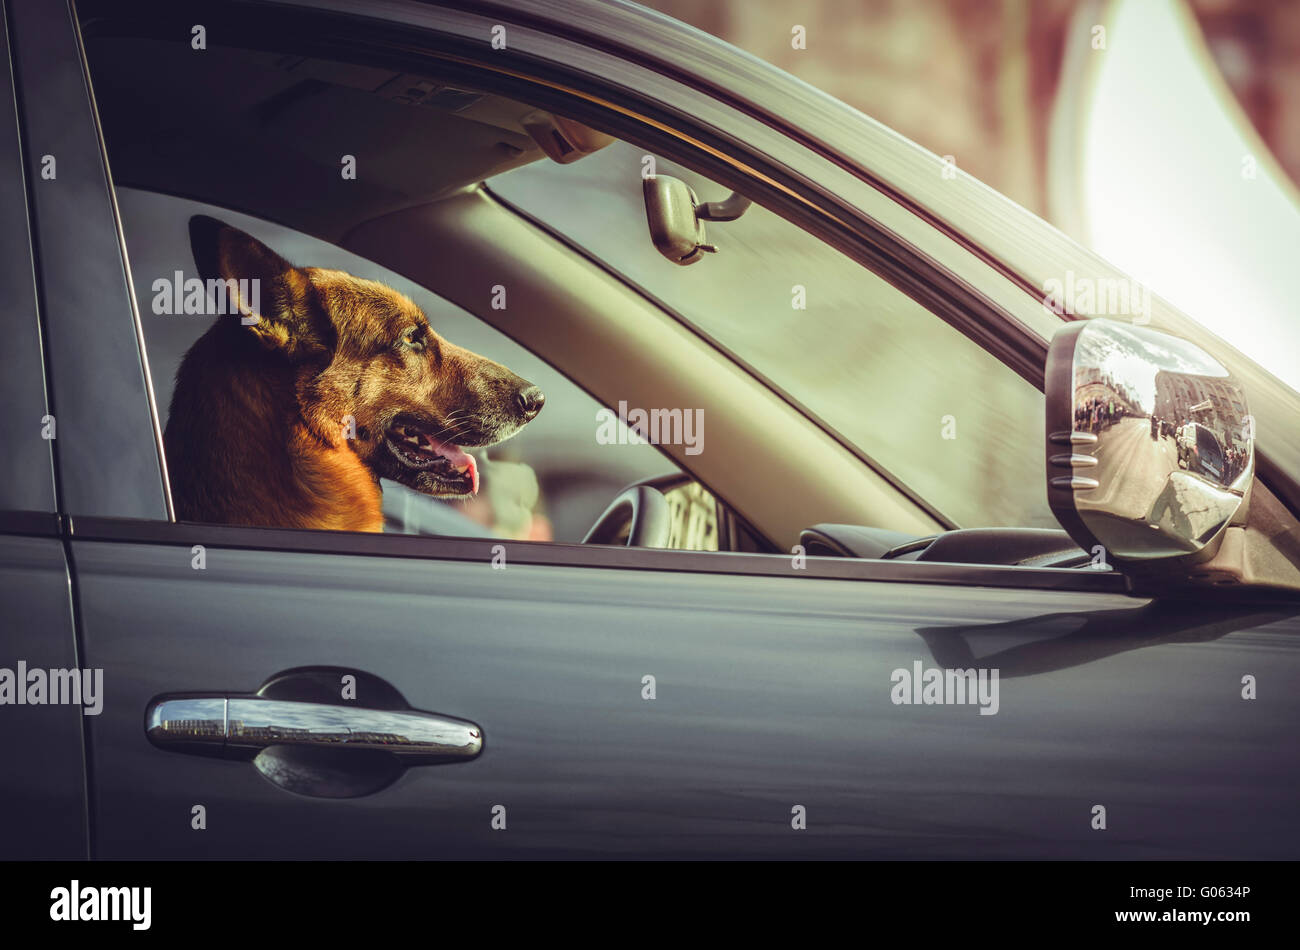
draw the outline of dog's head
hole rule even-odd
[[[476,461],[461,448],[490,446],[513,436],[539,413],[545,399],[539,389],[503,366],[440,338],[416,303],[388,286],[335,270],[295,267],[247,233],[206,216],[195,216],[190,223],[191,241],[200,276],[206,281],[219,280],[231,314],[225,318],[291,367],[299,414],[311,435],[336,446],[345,442],[377,476],[390,478],[418,491],[437,496],[464,497],[478,491]]]

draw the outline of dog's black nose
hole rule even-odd
[[[516,394],[516,402],[526,421],[531,421],[541,410],[546,399],[540,388],[534,385],[530,385]]]

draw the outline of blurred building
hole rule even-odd
[[[960,167],[1050,221],[1045,169],[1052,108],[1060,82],[1067,39],[1088,44],[1091,21],[1102,21],[1106,3],[1095,0],[711,0],[644,0],[645,4],[713,34],[784,69],[866,113],[941,156],[952,155]],[[1190,3],[1218,69],[1292,182],[1300,182],[1300,2],[1289,0],[1181,0]],[[806,49],[795,49],[791,41],[795,25],[806,28]]]

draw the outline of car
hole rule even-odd
[[[1043,288],[1067,274],[1114,282],[1124,277],[1033,215],[856,111],[715,39],[630,3],[585,1],[434,5],[413,2],[129,3],[5,0],[0,147],[5,302],[0,583],[13,671],[82,671],[80,703],[25,702],[1,709],[0,854],[7,858],[1297,858],[1295,722],[1300,711],[1299,442],[1292,437],[1300,396],[1156,297],[1148,325],[1072,313]],[[175,366],[212,319],[165,303],[195,273],[186,228],[196,214],[232,223],[301,265],[336,267],[408,292],[446,337],[504,363],[546,390],[546,408],[523,433],[485,455],[483,498],[453,506],[386,484],[384,534],[177,521],[163,436]],[[1192,479],[1144,427],[1162,390],[1206,393],[1246,461],[1230,480]],[[1084,404],[1109,407],[1107,427],[1076,426]]]
[[[1208,476],[1221,479],[1227,470],[1224,448],[1218,437],[1205,425],[1195,422],[1188,422],[1179,428],[1179,435],[1177,439],[1179,466],[1192,471],[1204,471]]]

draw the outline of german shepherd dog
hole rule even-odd
[[[543,408],[542,391],[503,366],[440,338],[415,302],[383,284],[335,270],[294,267],[252,236],[214,219],[196,215],[189,228],[196,265],[207,287],[215,280],[233,304],[187,352],[178,371],[164,441],[176,513],[182,521],[336,530],[381,531],[380,476],[436,497],[466,498],[478,491],[479,475],[475,460],[461,448],[490,446],[514,435]]]

